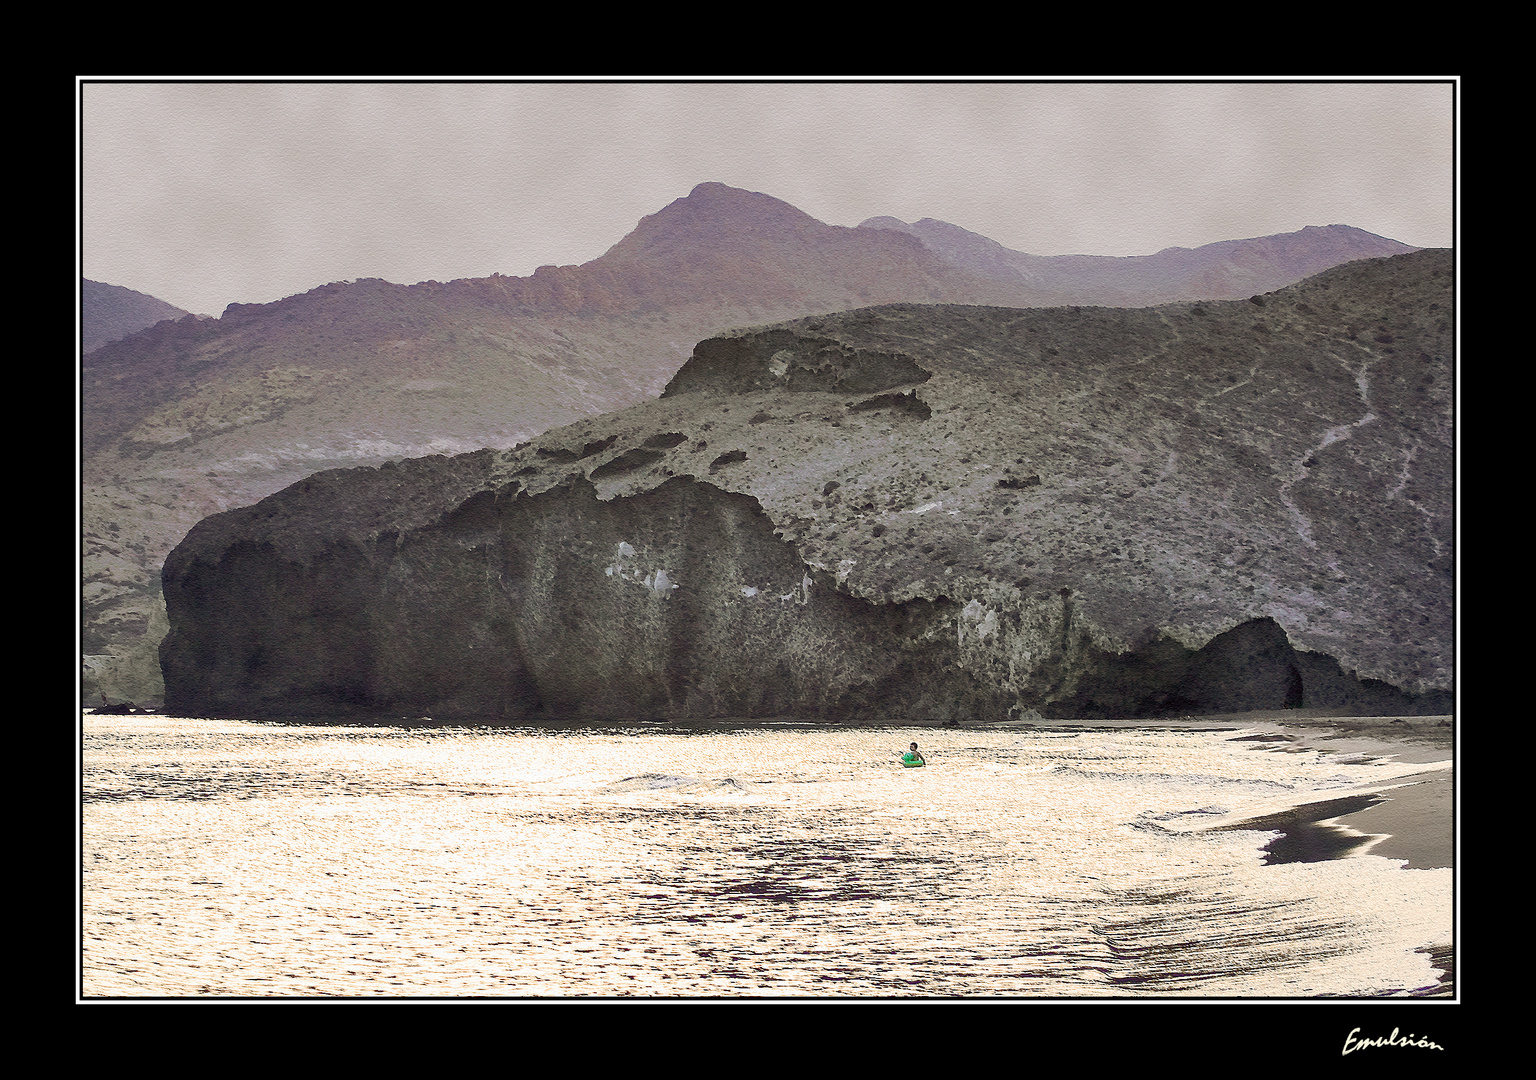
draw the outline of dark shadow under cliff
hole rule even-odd
[[[174,628],[162,648],[170,712],[201,715],[342,717],[407,716],[496,721],[793,716],[833,721],[1000,720],[1032,706],[1056,716],[1129,717],[1354,703],[1412,713],[1415,699],[1388,687],[1373,693],[1326,658],[1294,651],[1282,629],[1270,619],[1252,619],[1193,651],[1163,638],[1128,654],[1056,655],[1056,685],[1070,679],[1071,691],[1051,702],[1029,701],[967,669],[960,645],[961,607],[946,597],[882,603],[849,595],[826,572],[807,566],[754,499],[683,476],[631,497],[602,501],[580,476],[538,495],[507,487],[481,491],[423,528],[373,533],[365,543],[350,535],[287,553],[278,542],[241,539],[211,553],[168,563],[165,588]]]

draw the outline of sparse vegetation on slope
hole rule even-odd
[[[827,226],[770,196],[707,183],[644,221],[604,256],[581,266],[546,267],[528,278],[492,277],[404,286],[373,279],[334,283],[267,305],[231,305],[221,318],[162,322],[87,355],[82,375],[86,695],[151,700],[158,696],[153,659],[159,625],[158,566],[187,529],[204,515],[252,503],[320,470],[516,444],[546,430],[654,398],[686,361],[696,343],[737,327],[886,302],[1037,304],[1044,294],[953,266],[911,236],[885,230]],[[1095,348],[1086,323],[1048,359],[1064,366]],[[644,473],[646,454],[612,465],[613,476]],[[919,418],[925,402],[906,391],[900,421]],[[767,431],[782,422],[770,408],[758,425]],[[719,446],[705,461],[737,451]]]
[[[1142,309],[1039,309],[898,305],[805,319],[703,342],[661,399],[552,431],[517,449],[413,467],[392,488],[379,473],[343,474],[199,525],[165,566],[172,631],[163,652],[175,707],[200,711],[421,712],[513,718],[610,714],[624,701],[639,714],[996,717],[1023,709],[1096,716],[1346,703],[1362,711],[1443,711],[1453,684],[1451,254],[1430,251],[1343,266],[1287,289],[1248,300]],[[346,627],[319,653],[313,626]]]

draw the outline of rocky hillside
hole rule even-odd
[[[161,649],[168,708],[185,713],[266,716],[412,715],[496,719],[794,715],[835,719],[967,718],[1042,713],[1119,716],[1332,704],[1378,713],[1447,711],[1453,686],[1452,255],[1438,250],[1349,264],[1254,299],[1131,310],[890,305],[736,332],[702,341],[659,399],[554,430],[517,448],[320,474],[249,507],[203,520],[166,560],[163,580],[171,630]]]
[[[717,184],[704,184],[641,223],[606,255],[582,266],[542,267],[528,278],[492,277],[404,286],[375,279],[334,283],[271,304],[230,306],[221,318],[168,321],[87,354],[82,372],[84,692],[86,699],[156,701],[162,692],[157,650],[166,626],[158,574],[165,556],[200,517],[262,498],[311,473],[330,468],[516,444],[542,431],[656,396],[699,340],[733,326],[888,300],[959,300],[1018,296],[953,268],[906,234],[826,226],[778,199]]]
[[[85,694],[145,702],[161,694],[157,648],[166,627],[158,572],[167,553],[202,516],[254,502],[318,470],[511,446],[552,428],[657,397],[696,343],[734,327],[891,302],[1034,305],[1046,295],[1025,280],[1004,280],[952,263],[916,236],[891,229],[831,227],[772,197],[716,184],[705,184],[647,218],[603,256],[581,266],[543,267],[526,279],[500,276],[404,286],[374,279],[329,284],[267,305],[231,305],[221,318],[166,321],[88,354],[82,372]]]
[[[188,316],[188,312],[156,298],[124,287],[83,279],[81,285],[82,331],[82,352],[89,353],[111,341],[118,340],[165,320],[175,320]]]

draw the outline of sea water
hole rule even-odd
[[[1392,782],[1434,767],[1240,739],[1250,731],[831,728],[790,724],[581,726],[541,729],[303,725],[135,716],[83,719],[80,993],[84,996],[471,996],[1243,998],[1430,995],[1438,986],[1428,947],[1451,942],[1454,881],[1450,869],[1417,870],[1369,853],[1313,864],[1266,862],[1270,832],[1215,827]],[[903,769],[898,755],[916,739],[929,765]]]

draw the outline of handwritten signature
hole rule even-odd
[[[1394,1027],[1390,1036],[1373,1038],[1357,1038],[1361,1028],[1356,1027],[1346,1036],[1341,1056],[1347,1055],[1357,1050],[1368,1048],[1387,1046],[1415,1047],[1428,1049],[1443,1050],[1442,1046],[1423,1036],[1416,1036],[1411,1033],[1404,1037],[1399,1037],[1399,1028]]]

